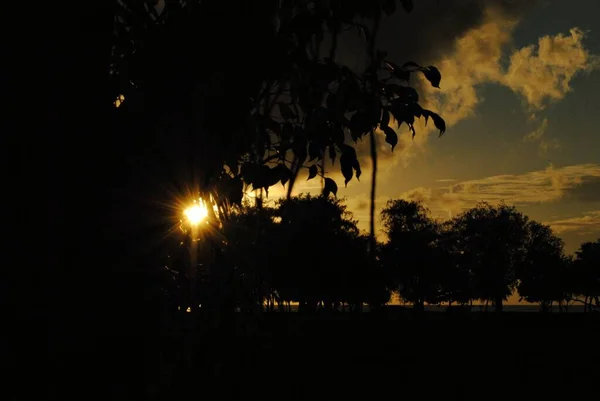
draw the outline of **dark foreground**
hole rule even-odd
[[[221,319],[221,328],[208,331],[197,328],[183,319],[171,325],[172,329],[131,336],[120,335],[116,332],[92,338],[76,338],[65,336],[50,339],[44,364],[23,355],[16,370],[31,377],[22,384],[13,383],[15,389],[11,399],[60,400],[71,399],[134,400],[319,400],[442,399],[446,400],[489,399],[574,400],[597,394],[600,381],[600,313],[543,314],[537,313],[476,313],[462,314],[432,313],[416,316],[407,311],[391,309],[380,313],[318,315],[306,316],[295,313],[264,314],[258,322],[240,314]],[[191,358],[186,358],[188,348],[195,350]],[[42,341],[33,334],[31,341]]]

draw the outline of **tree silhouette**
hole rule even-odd
[[[388,241],[383,247],[383,259],[387,269],[392,270],[401,297],[414,304],[416,309],[422,310],[425,302],[436,304],[441,301],[441,272],[442,262],[439,246],[439,226],[429,215],[429,211],[420,202],[401,200],[389,200],[381,214],[383,230],[387,237]]]
[[[461,239],[461,249],[469,263],[473,278],[473,286],[475,290],[475,297],[487,301],[492,301],[497,312],[501,312],[503,308],[503,302],[512,294],[517,282],[516,269],[524,256],[527,230],[526,228],[527,218],[514,208],[503,203],[495,206],[482,202],[475,207],[466,211],[454,219],[454,227]]]
[[[414,118],[431,119],[442,135],[445,130],[445,122],[439,115],[420,106],[417,92],[408,85],[411,75],[418,71],[437,88],[442,76],[434,66],[420,66],[412,61],[400,66],[384,58],[386,53],[375,49],[375,41],[382,13],[388,15],[396,10],[396,1],[267,1],[251,4],[244,1],[168,1],[161,10],[156,10],[154,0],[121,0],[117,12],[116,34],[111,71],[114,77],[114,97],[130,129],[151,132],[162,155],[150,155],[153,164],[162,158],[168,164],[177,158],[181,171],[172,173],[201,193],[207,202],[216,202],[219,208],[238,203],[242,192],[242,182],[248,187],[265,190],[278,183],[288,184],[288,197],[301,167],[308,168],[310,178],[322,173],[326,155],[333,161],[338,158],[346,184],[355,176],[360,177],[361,169],[354,147],[346,142],[346,131],[354,141],[370,134],[374,178],[376,173],[375,130],[380,129],[393,149],[398,140],[389,118],[397,125],[405,123],[414,132]],[[340,33],[347,29],[354,29],[366,35],[366,40],[356,39],[363,49],[367,67],[365,71],[353,71],[341,62],[336,50]],[[371,196],[371,239],[374,245],[374,207],[375,181],[373,177]],[[325,181],[325,192],[337,192],[337,185],[330,179]],[[215,34],[223,28],[222,20],[226,20],[227,34],[215,41]],[[243,60],[233,55],[237,51],[253,55]],[[412,1],[401,1],[406,12],[412,9]]]
[[[233,292],[240,310],[244,312],[260,310],[266,301],[271,299],[275,290],[273,286],[272,265],[278,262],[273,259],[273,254],[269,251],[274,240],[275,228],[275,210],[271,208],[258,208],[246,205],[238,211],[232,214],[224,224],[223,229],[223,235],[226,240],[226,260],[233,272],[236,284],[234,288],[222,290]]]
[[[584,297],[585,311],[591,310],[594,302],[596,307],[600,307],[600,239],[593,242],[587,242],[582,244],[577,252],[573,267],[574,291],[577,295]]]
[[[274,286],[283,299],[299,302],[299,311],[314,311],[320,302],[329,310],[336,304],[344,302],[356,305],[363,302],[362,287],[353,287],[359,281],[355,279],[368,263],[365,243],[360,241],[355,221],[340,200],[322,196],[305,195],[277,201],[275,214],[280,221],[275,228],[271,267]]]
[[[567,296],[566,292],[567,272],[568,263],[563,251],[563,241],[554,235],[550,227],[530,220],[527,225],[527,236],[525,246],[525,257],[518,266],[517,271],[518,284],[517,289],[520,297],[528,302],[539,304],[542,311],[550,311],[553,302],[562,302]]]
[[[462,306],[469,304],[471,300],[475,299],[474,293],[471,267],[468,254],[464,252],[461,235],[455,228],[454,223],[451,219],[441,224],[441,229],[439,241],[436,254],[438,258],[437,262],[441,268],[442,292],[442,301],[448,302],[450,307],[455,301]]]

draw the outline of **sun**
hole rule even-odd
[[[197,203],[195,202],[193,206],[188,207],[184,212],[185,216],[192,225],[197,225],[203,221],[207,217],[208,213],[206,206],[202,203]]]

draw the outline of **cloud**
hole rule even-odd
[[[558,235],[566,232],[575,232],[580,236],[589,235],[595,233],[600,233],[600,210],[586,212],[586,215],[547,222],[545,224],[549,224]]]
[[[509,88],[524,99],[529,110],[543,110],[548,102],[562,99],[571,90],[570,82],[579,73],[594,70],[597,66],[596,57],[591,55],[583,45],[584,33],[577,28],[571,29],[568,35],[542,36],[536,45],[530,45],[514,51],[509,57],[508,67],[504,68],[502,64],[506,56],[505,49],[512,41],[512,33],[518,21],[490,7],[483,23],[467,32],[464,36],[457,39],[454,50],[443,57],[437,63],[442,73],[442,90],[438,91],[423,84],[424,95],[429,106],[439,110],[450,126],[474,114],[476,107],[481,101],[476,89],[480,84],[495,83]]]
[[[514,30],[523,14],[533,3],[524,1],[453,1],[432,3],[425,1],[421,7],[429,13],[430,20],[421,20],[421,14],[414,13],[423,24],[415,43],[411,40],[390,42],[387,48],[392,49],[396,45],[400,48],[389,55],[393,60],[400,63],[409,59],[425,64],[437,65],[442,74],[441,89],[432,88],[421,76],[417,86],[423,106],[438,112],[446,120],[449,136],[456,124],[475,115],[477,107],[484,100],[478,92],[480,85],[495,84],[510,88],[515,94],[523,99],[525,110],[531,113],[531,118],[536,119],[536,113],[544,110],[549,103],[558,101],[571,91],[571,81],[577,74],[591,71],[599,67],[598,57],[591,54],[584,46],[585,32],[573,27],[569,32],[543,36],[535,43],[519,49],[512,48]],[[407,134],[401,138],[402,145],[400,158],[406,164],[425,148],[429,135],[436,130],[431,126],[427,127],[421,122],[416,124],[417,135],[413,141]],[[542,124],[529,140],[536,142],[542,154],[560,146],[556,139],[547,138],[544,134],[548,124],[547,120],[542,120]],[[440,25],[433,26],[426,21],[434,21]],[[419,51],[416,46],[432,49]]]
[[[598,66],[597,57],[589,53],[584,44],[585,34],[575,27],[566,33],[543,36],[535,43],[519,48],[513,47],[513,32],[524,14],[534,5],[535,1],[515,0],[423,0],[415,4],[415,10],[409,15],[399,12],[384,21],[379,37],[378,48],[388,50],[390,59],[398,63],[410,60],[426,65],[437,65],[442,73],[441,90],[433,88],[418,74],[419,80],[412,80],[419,92],[422,106],[439,112],[445,118],[448,128],[447,135],[453,135],[453,126],[475,115],[478,105],[484,101],[479,92],[480,85],[493,84],[506,86],[522,99],[532,123],[539,122],[539,126],[522,139],[537,145],[541,154],[560,146],[555,139],[547,137],[548,120],[541,115],[548,103],[560,100],[571,90],[571,81],[579,73],[590,71]],[[470,206],[483,199],[494,201],[501,199],[514,203],[547,202],[558,199],[584,181],[587,173],[568,170],[578,168],[591,168],[584,165],[511,176],[497,176],[479,180],[460,182],[445,188],[412,190],[410,196],[425,197],[434,203],[430,208],[451,212]],[[399,142],[393,153],[381,134],[377,133],[378,159],[378,181],[384,181],[397,173],[398,164],[406,167],[412,160],[425,154],[429,136],[436,129],[420,120],[415,126],[418,135],[413,139],[405,124],[398,130]],[[359,184],[353,179],[346,193],[352,194],[370,179],[370,158],[369,139],[366,137],[356,145],[363,172],[363,183]],[[356,52],[356,32],[349,31],[352,40],[341,41],[338,53],[341,62],[359,68],[363,61],[357,59],[362,52]],[[344,194],[343,178],[339,172],[339,159],[333,167],[328,163],[327,175],[336,180],[340,189],[339,196]],[[303,180],[298,180],[296,190],[305,192]]]
[[[548,124],[548,119],[544,118],[538,127],[523,137],[523,142],[533,143],[537,144],[540,154],[545,155],[547,154],[549,150],[558,149],[560,148],[560,143],[557,138],[547,138],[545,135],[547,130]]]
[[[475,180],[462,181],[443,188],[432,188],[418,187],[405,192],[400,197],[405,199],[423,201],[431,210],[445,211],[450,215],[474,206],[482,200],[493,204],[502,201],[520,206],[543,203],[556,202],[566,197],[575,196],[582,193],[582,189],[588,183],[597,184],[600,179],[600,164],[582,164],[557,168],[550,166],[543,170],[514,175],[497,175]],[[587,194],[589,190],[583,192]]]
[[[581,202],[600,202],[600,177],[596,176],[589,176],[583,178],[581,183],[576,187],[570,190],[569,197],[573,200]]]
[[[398,12],[383,21],[380,31],[378,47],[387,50],[391,59],[402,63],[410,60],[423,64],[432,64],[442,59],[454,50],[456,39],[466,36],[473,28],[479,27],[486,20],[490,10],[506,19],[516,21],[537,2],[529,0],[421,0],[416,2],[413,11],[409,14]]]
[[[534,109],[544,109],[547,100],[560,100],[571,90],[570,83],[574,76],[580,72],[589,71],[597,67],[597,59],[588,52],[583,46],[584,32],[578,28],[572,28],[568,35],[560,34],[553,36],[544,36],[540,38],[537,45],[531,45],[514,52],[510,58],[510,65],[505,74],[501,77],[500,82],[523,96],[529,106]]]

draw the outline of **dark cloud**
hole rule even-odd
[[[400,64],[410,60],[425,65],[435,64],[440,59],[453,52],[456,40],[472,29],[482,25],[485,21],[489,10],[493,10],[505,19],[517,19],[534,4],[536,0],[421,0],[416,2],[413,11],[408,14],[400,10],[390,17],[384,18],[378,37],[378,48],[387,51],[389,59]],[[351,30],[343,35],[338,46],[337,59],[357,71],[364,69],[365,57],[364,47],[357,43],[357,32]],[[382,136],[378,136],[380,161],[385,162],[403,152],[411,143],[410,139],[411,135],[406,126],[398,129],[399,142],[393,155]],[[357,145],[357,152],[362,162],[368,163],[370,151],[367,139]],[[419,81],[413,81],[420,93]],[[416,134],[422,135],[423,131]]]
[[[569,190],[569,197],[574,200],[584,202],[600,202],[600,177],[596,176],[592,177],[584,177],[580,185],[574,187]]]
[[[471,29],[482,24],[489,9],[500,13],[506,18],[517,19],[535,4],[536,0],[422,0],[415,3],[413,11],[409,14],[399,12],[386,19],[382,25],[379,38],[379,47],[388,51],[390,59],[399,63],[411,60],[423,64],[433,63],[452,50],[456,39]]]

